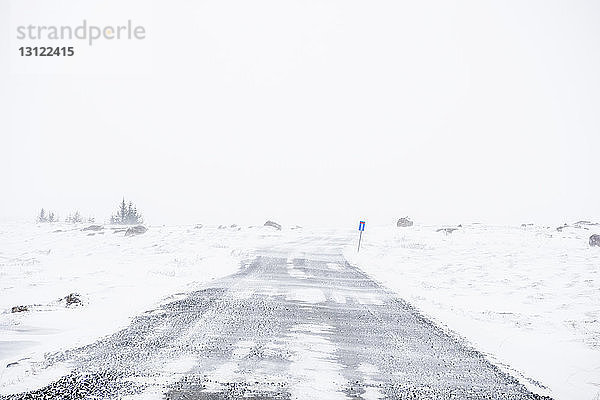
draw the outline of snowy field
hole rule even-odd
[[[0,225],[0,394],[31,389],[58,378],[47,371],[37,371],[35,364],[44,354],[86,344],[128,325],[132,317],[165,301],[177,293],[188,292],[211,280],[235,272],[241,260],[253,257],[256,251],[273,251],[279,246],[297,248],[299,253],[343,252],[348,260],[419,309],[431,319],[459,335],[493,361],[515,375],[533,391],[560,399],[600,399],[600,248],[589,248],[588,239],[592,233],[600,233],[600,227],[555,229],[535,226],[519,227],[498,227],[467,225],[449,234],[437,232],[438,226],[388,227],[366,227],[360,254],[356,254],[357,231],[350,230],[284,229],[280,232],[266,227],[151,227],[144,235],[128,237],[107,227],[101,232],[82,231],[83,226],[52,224],[5,224]],[[70,293],[79,293],[84,304],[66,307],[63,298]],[[11,313],[11,307],[27,305],[29,312]]]
[[[210,280],[233,273],[245,255],[236,245],[244,242],[238,229],[195,228],[191,226],[179,227],[151,227],[144,235],[125,237],[123,232],[115,233],[108,227],[99,232],[81,231],[86,225],[76,226],[64,224],[5,224],[0,226],[0,366],[0,394],[31,389],[57,378],[53,375],[46,377],[47,371],[35,372],[32,362],[41,358],[45,352],[53,352],[86,344],[128,325],[132,317],[147,310],[176,293],[189,291]],[[64,301],[58,301],[71,293],[80,293],[83,304],[66,306]],[[11,313],[12,306],[28,306],[29,312]],[[5,368],[9,364],[17,361],[16,365]],[[33,375],[35,379],[22,380]]]
[[[595,400],[600,398],[600,248],[590,248],[587,241],[592,233],[600,233],[600,226],[585,228],[566,228],[559,232],[554,228],[536,227],[490,227],[475,224],[466,226],[449,234],[435,231],[441,227],[430,226],[370,229],[364,237],[361,252],[357,256],[355,248],[349,247],[345,250],[346,258],[415,306],[430,318],[460,335],[496,363],[520,378],[531,390],[565,400]]]

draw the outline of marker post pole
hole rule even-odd
[[[359,239],[357,252],[361,251],[360,250],[360,246],[362,237],[362,231],[360,231],[359,235]]]
[[[365,228],[365,221],[360,221],[359,226],[359,239],[357,251],[358,253],[360,250],[360,246],[362,238],[362,234]]]

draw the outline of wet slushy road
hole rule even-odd
[[[64,399],[102,398],[211,399],[234,398],[268,399],[272,398],[327,399],[361,398],[436,399],[540,399],[489,362],[479,353],[437,327],[404,302],[336,255],[303,257],[271,254],[259,256],[242,266],[238,273],[216,281],[195,292],[177,296],[161,307],[137,317],[129,327],[92,345],[47,357],[46,365],[67,365],[73,372],[39,390],[7,397],[3,399],[31,398]]]

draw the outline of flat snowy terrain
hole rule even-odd
[[[132,317],[149,309],[170,295],[189,290],[212,279],[233,273],[238,269],[242,253],[232,246],[243,242],[233,229],[197,229],[193,226],[181,227],[151,227],[144,235],[127,237],[108,228],[98,232],[81,230],[89,225],[36,224],[19,225],[0,225],[0,346],[0,362],[2,366],[19,361],[15,366],[0,369],[0,394],[12,391],[32,388],[56,378],[53,372],[38,371],[32,363],[45,353],[87,344],[100,337],[114,332],[128,325]],[[71,293],[80,293],[83,305],[66,307],[64,301],[58,301]],[[27,305],[29,312],[11,313],[11,307]],[[22,379],[33,374],[35,379]]]
[[[347,259],[390,288],[429,317],[465,338],[497,364],[509,369],[533,390],[542,386],[549,390],[537,390],[559,399],[600,399],[600,247],[590,248],[588,241],[591,234],[600,232],[600,226],[564,228],[560,233],[555,228],[533,226],[517,227],[492,227],[475,224],[463,227],[449,234],[435,231],[440,228],[431,226],[371,229],[358,256],[353,248],[346,248]]]
[[[365,312],[377,316],[392,299],[374,289],[371,298],[351,293],[342,302],[339,293],[321,289],[332,285],[319,270],[360,280],[363,272],[428,317],[445,331],[444,350],[463,345],[473,347],[509,376],[515,376],[529,391],[559,399],[597,399],[600,392],[600,249],[588,247],[588,237],[600,229],[566,228],[561,232],[545,227],[493,227],[469,224],[449,234],[435,231],[441,227],[417,226],[406,228],[366,228],[360,253],[356,255],[357,232],[344,230],[286,229],[280,232],[267,227],[151,227],[144,235],[128,237],[107,227],[99,232],[81,231],[86,225],[3,224],[0,231],[0,395],[39,389],[72,372],[69,362],[55,362],[50,366],[42,361],[45,353],[58,360],[66,349],[85,348],[101,338],[99,343],[72,356],[92,365],[96,352],[146,321],[139,315],[159,316],[171,313],[176,302],[196,308],[203,290],[230,290],[235,299],[258,295],[264,302],[283,293],[287,303],[271,303],[276,307],[295,307],[310,320],[303,324],[296,320],[288,334],[296,337],[287,348],[290,360],[306,362],[296,376],[285,378],[296,383],[320,378],[310,371],[310,364],[322,365],[326,373],[343,381],[352,376],[369,377],[361,391],[364,398],[390,394],[373,383],[386,374],[375,360],[358,365],[351,373],[352,364],[336,366],[326,362],[338,345],[342,348],[347,339],[336,334],[335,321],[325,324],[308,309],[328,304],[366,304]],[[212,380],[239,379],[239,372],[226,360],[212,372]],[[198,365],[198,354],[194,359],[179,358],[163,368],[183,373]],[[288,391],[298,398],[309,395],[315,386],[294,385]],[[259,326],[252,328],[261,333],[237,351],[251,351],[263,337]],[[66,307],[64,299],[70,293],[79,293],[83,303]],[[217,304],[232,305],[230,296],[210,295]],[[12,306],[27,305],[30,311],[11,313]],[[241,264],[246,266],[239,280],[226,277],[239,271]],[[350,293],[354,290],[348,282],[335,289]],[[309,262],[307,270],[302,260],[322,260],[330,257],[332,262]],[[341,254],[359,271],[344,267]],[[313,286],[296,288],[303,278]],[[148,337],[159,337],[165,333],[159,329]],[[481,364],[486,376],[496,373]],[[223,319],[209,309],[207,316]],[[266,263],[253,261],[268,256]],[[320,382],[330,389],[333,382]],[[207,363],[217,360],[204,355]],[[171,396],[177,398],[177,389],[172,389]]]

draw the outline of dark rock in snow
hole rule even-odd
[[[598,225],[589,221],[579,221],[575,223],[572,226],[579,229],[583,229],[587,230],[591,229],[588,227],[596,225]]]
[[[402,217],[404,218],[400,218],[397,222],[397,227],[408,227],[413,226],[413,221],[412,221],[407,217]]]
[[[142,225],[136,225],[138,226],[134,226],[127,228],[127,230],[125,232],[125,236],[134,236],[144,234],[148,229]]]
[[[25,312],[30,310],[29,309],[28,306],[20,305],[21,306],[16,306],[11,308],[11,313]]]
[[[194,229],[199,229],[203,228],[203,224],[199,224],[195,225]]]
[[[590,221],[584,220],[580,220],[582,221],[578,221],[574,224],[577,225],[581,226],[584,225],[591,226],[595,226],[600,225],[599,223],[595,223]]]
[[[282,226],[274,221],[269,220],[265,222],[264,226],[267,226],[272,227],[278,230],[281,230]]]
[[[91,225],[87,227],[82,229],[82,231],[100,231],[104,229],[104,227],[99,225]]]
[[[568,224],[565,223],[565,224],[556,228],[556,229],[558,232],[562,232],[563,229],[568,227]]]
[[[65,302],[66,306],[77,305],[82,303],[80,296],[78,293],[71,293],[64,298],[60,300]]]
[[[93,232],[89,233],[88,232],[87,236],[93,236],[96,234]]]
[[[454,231],[459,229],[457,228],[439,228],[441,229],[437,229],[436,232],[442,232],[442,231],[446,233],[446,234],[450,234]]]
[[[589,245],[593,247],[595,246],[600,247],[600,235],[596,234],[593,235],[589,237]]]

